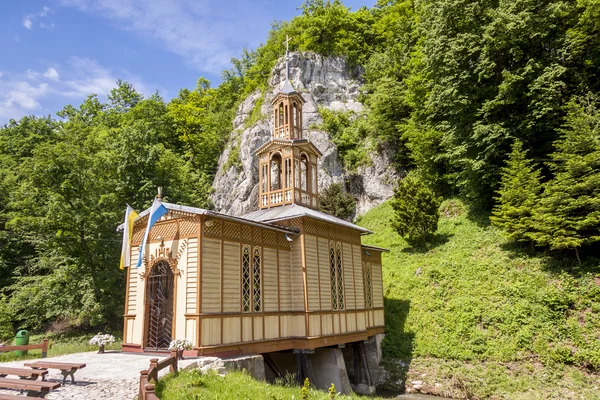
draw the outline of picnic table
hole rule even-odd
[[[37,361],[30,363],[25,363],[24,365],[32,368],[39,369],[60,369],[63,377],[62,385],[66,384],[66,379],[69,375],[73,384],[75,383],[74,374],[79,369],[86,367],[86,364],[76,363],[70,363],[47,361]]]
[[[44,398],[47,393],[51,390],[53,390],[61,386],[61,384],[56,382],[36,381],[24,379],[0,378],[0,388],[21,390],[27,392],[27,396],[34,397]],[[13,399],[18,396],[12,395],[0,395],[0,399]]]

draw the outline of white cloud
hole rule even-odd
[[[43,75],[48,78],[54,81],[58,81],[60,78],[60,76],[58,72],[53,68],[48,68],[46,72]]]
[[[126,69],[116,72],[109,68],[103,66],[94,60],[86,58],[71,57],[64,66],[48,67],[45,72],[39,72],[29,69],[21,73],[16,74],[0,72],[0,124],[4,124],[11,118],[18,119],[25,115],[44,115],[61,108],[65,105],[71,103],[77,104],[91,94],[97,94],[104,102],[109,91],[117,86],[116,81],[120,78],[132,84],[136,90],[146,96],[150,95],[156,90],[160,90],[164,95],[165,91],[159,87],[145,83],[137,76],[130,74]]]
[[[174,0],[170,1],[158,0],[62,0],[61,5],[73,7],[90,14],[99,15],[118,21],[118,26],[137,33],[145,38],[152,38],[157,40],[168,50],[182,57],[198,69],[218,74],[223,68],[227,68],[230,64],[230,59],[245,45],[244,38],[235,38],[236,26],[239,22],[211,14],[211,5],[209,1],[186,0]]]
[[[39,12],[27,15],[23,19],[23,26],[27,29],[31,30],[33,27],[33,23],[35,20],[47,17],[53,10],[45,5]],[[40,28],[54,28],[54,23],[46,24],[40,21]]]

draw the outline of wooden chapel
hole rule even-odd
[[[361,237],[373,232],[318,210],[318,160],[322,153],[303,135],[302,124],[303,97],[291,85],[288,72],[283,86],[273,100],[273,134],[271,140],[256,151],[259,162],[259,209],[249,214],[236,217],[194,207],[162,203],[169,210],[150,230],[144,259],[140,268],[135,268],[150,209],[141,213],[134,225],[131,247],[131,266],[128,270],[122,348],[127,351],[159,351],[167,348],[172,339],[188,339],[194,346],[186,355],[227,355],[272,352],[293,349],[313,349],[365,340],[384,331],[382,271],[381,253],[388,250],[361,245]]]

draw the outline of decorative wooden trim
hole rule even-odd
[[[204,218],[198,215],[197,220],[197,242],[198,240],[197,247],[197,312],[199,316],[202,312],[202,284],[203,254],[204,250],[203,245],[202,227]],[[201,347],[202,341],[202,318],[198,318],[197,327],[197,345]]]
[[[305,240],[305,234],[303,231],[303,220],[301,220],[301,227],[302,233],[300,236],[301,241],[301,245],[302,255],[301,253],[302,261],[302,272],[303,280],[304,302],[305,320],[305,324],[306,334],[308,335],[310,331],[310,323],[308,313],[309,308],[308,307],[308,301],[307,278],[306,251]]]
[[[318,285],[317,289],[319,306],[319,310],[322,310],[321,297],[321,291],[320,270],[321,268],[319,256],[319,241],[317,236],[315,234],[315,240],[317,267],[317,285]],[[319,318],[319,325],[320,331],[319,331],[322,336],[323,333],[322,319],[320,316]]]

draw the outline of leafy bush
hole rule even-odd
[[[418,179],[409,175],[400,181],[394,192],[394,196],[391,204],[394,211],[394,215],[392,219],[392,227],[403,237],[418,241],[426,239],[436,231],[439,218],[439,208],[443,199],[437,196]]]

